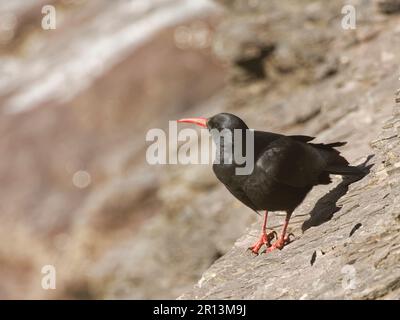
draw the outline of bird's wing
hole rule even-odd
[[[262,151],[271,143],[276,140],[285,137],[284,135],[270,132],[260,131],[254,131],[255,145],[255,149]],[[290,135],[292,136],[288,136],[288,137],[297,141],[306,143],[311,141],[315,139],[315,137],[308,136],[304,135]]]
[[[265,173],[267,178],[273,179],[278,182],[294,187],[302,187],[311,186],[317,184],[320,176],[327,164],[325,160],[317,150],[311,146],[305,143],[297,141],[290,137],[285,136],[270,143],[266,149],[261,154],[256,161],[256,165],[257,169]]]
[[[311,141],[315,139],[315,137],[308,136],[304,135],[293,135],[289,136],[289,137],[298,141],[304,142],[308,142]]]

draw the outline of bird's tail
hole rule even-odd
[[[319,149],[320,153],[324,157],[328,164],[324,171],[328,174],[334,174],[348,176],[346,175],[357,176],[365,174],[365,172],[359,168],[354,166],[349,165],[348,161],[341,155],[339,151],[334,148],[340,147],[346,144],[346,142],[335,142],[328,144],[311,144],[318,149]]]
[[[361,175],[365,174],[364,171],[357,167],[348,165],[330,165],[324,170],[327,172],[331,174],[344,175]]]
[[[320,149],[323,149],[332,151],[332,149],[336,147],[340,147],[345,145],[348,143],[346,142],[336,142],[327,144],[321,143],[317,143],[319,144],[312,143],[313,146]]]

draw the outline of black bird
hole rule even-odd
[[[254,131],[254,145],[249,148],[254,153],[253,162],[253,171],[247,175],[238,175],[236,169],[245,166],[234,159],[229,162],[222,161],[213,164],[213,170],[216,176],[234,196],[247,206],[255,211],[265,210],[261,238],[249,249],[257,255],[264,243],[267,247],[266,253],[276,249],[281,249],[290,241],[286,233],[289,220],[294,210],[304,199],[313,186],[331,183],[330,174],[347,175],[359,175],[363,173],[359,168],[351,166],[335,147],[343,146],[346,142],[338,142],[326,144],[320,143],[310,143],[315,137],[300,135],[285,136],[281,134],[259,131]],[[212,132],[230,132],[232,136],[231,142],[216,135],[212,135],[220,157],[228,151],[234,154],[234,149],[241,145],[242,155],[246,157],[246,142],[246,134],[249,133],[249,129],[242,119],[232,114],[226,113],[221,113],[209,118],[190,118],[178,120],[178,122],[192,123],[208,129]],[[271,245],[275,232],[267,233],[266,228],[268,211],[286,211],[286,217],[280,237]],[[235,129],[239,129],[240,135],[234,136]]]

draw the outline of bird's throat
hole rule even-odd
[[[242,174],[239,171],[239,175],[252,173],[254,165],[254,132],[250,130],[243,130],[239,129],[235,130],[225,130],[220,131],[214,130],[210,130],[211,135],[215,144],[216,150],[214,164],[224,166],[234,167],[242,170]]]

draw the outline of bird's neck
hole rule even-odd
[[[247,130],[243,129],[230,130],[224,129],[225,130],[211,132],[212,137],[216,147],[216,155],[214,163],[226,166],[243,166],[244,162],[243,158],[247,159],[251,152],[255,152],[248,147],[254,146],[254,137],[253,133],[248,128]],[[253,137],[253,140],[250,138]]]

